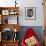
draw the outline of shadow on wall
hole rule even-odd
[[[20,43],[22,39],[26,30],[29,28],[31,28],[35,31],[40,42],[43,43],[43,31],[41,26],[31,26],[33,27],[29,26],[21,26],[20,29],[19,35]]]

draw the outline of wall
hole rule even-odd
[[[42,0],[24,0],[26,1],[21,0],[24,2],[21,2],[20,13],[19,23],[20,22],[19,24],[23,26],[43,26],[43,11]],[[25,7],[36,7],[36,20],[25,20]],[[21,17],[21,21],[20,19]]]
[[[19,8],[20,6],[19,13],[20,16],[19,17],[19,22],[20,26],[43,26],[44,22],[43,24],[43,11],[42,0],[20,0],[22,1],[18,0],[17,0],[18,4]],[[25,7],[35,7],[36,9],[36,20],[25,20]],[[2,7],[6,6],[5,7],[9,6],[7,7],[11,6],[15,6],[15,5],[14,1],[16,0],[8,0],[10,1],[6,0],[0,0],[0,6]],[[11,16],[11,18],[12,18],[12,17]],[[10,19],[9,18],[9,20],[10,20]]]

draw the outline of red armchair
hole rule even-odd
[[[37,40],[37,36],[33,29],[31,28],[27,29],[27,31],[25,33],[24,37],[22,39],[21,46],[35,46],[41,46],[40,42]],[[33,44],[35,41],[35,44],[33,45]],[[30,41],[32,41],[33,42],[29,42]],[[33,41],[32,40],[34,39],[34,41]],[[29,43],[30,45],[27,44]],[[30,44],[32,43],[32,45]]]

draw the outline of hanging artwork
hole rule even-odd
[[[25,10],[26,14],[25,15],[25,19],[29,20],[33,20],[36,19],[36,8],[34,7],[26,7]]]

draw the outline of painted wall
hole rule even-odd
[[[20,0],[22,1],[18,0],[17,1],[18,5],[17,6],[19,6],[20,10],[19,8],[19,16],[20,14],[19,18],[19,22],[20,26],[43,26],[43,9],[42,2],[44,1],[40,0]],[[36,20],[25,20],[25,7],[35,7],[36,9]],[[7,7],[14,6],[15,6],[15,5],[14,1],[16,0],[8,0],[10,1],[6,0],[0,0],[0,6],[2,7],[6,6],[5,7],[9,6]],[[12,17],[11,16],[11,18],[12,18]],[[9,18],[9,20],[10,20],[10,19]],[[13,20],[13,22],[14,22],[14,21]]]

